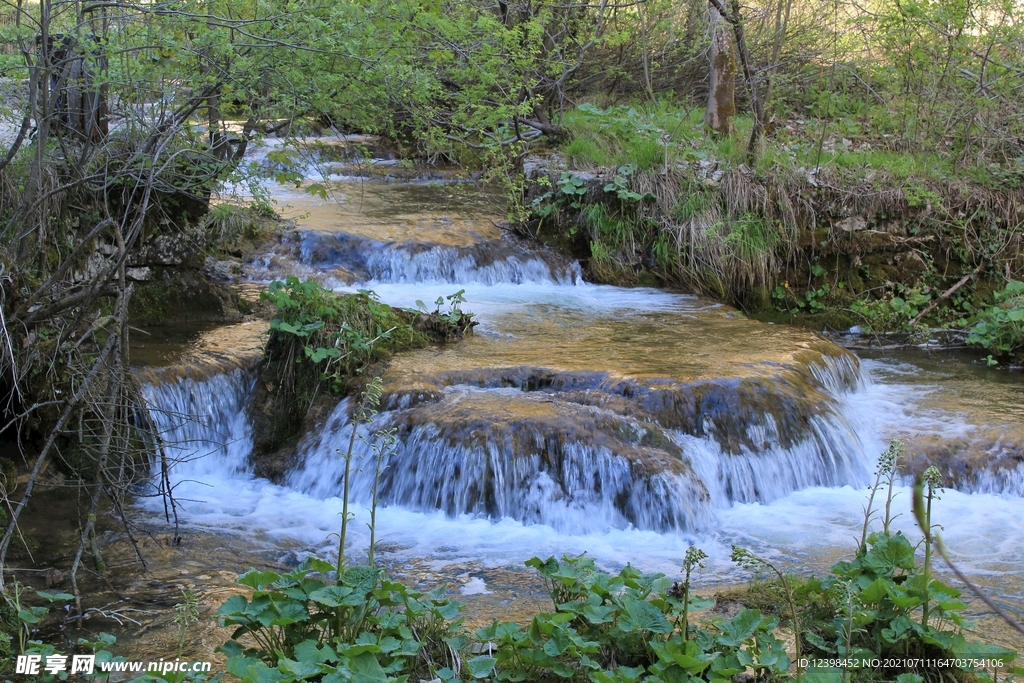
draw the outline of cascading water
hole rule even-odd
[[[249,458],[253,445],[247,407],[255,379],[254,373],[241,367],[218,373],[205,374],[175,373],[176,368],[148,375],[142,387],[142,395],[154,432],[160,440],[161,448],[156,466],[160,470],[166,465],[171,482],[202,481],[212,476],[225,480],[245,475],[250,469]]]
[[[890,437],[963,436],[962,420],[950,406],[926,406],[927,387],[913,386],[882,360],[860,364],[855,356],[804,331],[752,322],[697,297],[643,289],[630,290],[582,284],[577,265],[503,238],[477,203],[465,212],[448,205],[445,187],[337,183],[333,189],[348,202],[322,202],[278,188],[277,196],[303,215],[295,239],[248,270],[255,278],[316,275],[341,287],[372,288],[387,303],[413,307],[461,289],[481,323],[472,339],[397,356],[384,377],[385,401],[373,424],[359,429],[368,440],[378,428],[396,428],[399,440],[382,479],[378,534],[394,557],[468,558],[495,564],[519,563],[531,555],[586,551],[609,567],[629,563],[671,573],[694,540],[712,554],[711,573],[729,574],[728,545],[739,542],[767,555],[785,547],[793,566],[810,566],[822,548],[846,548],[857,524],[875,460]],[[351,431],[346,401],[298,445],[292,468],[279,484],[253,476],[245,405],[254,377],[242,367],[224,373],[149,381],[145,398],[173,466],[171,475],[186,523],[258,533],[283,547],[329,551],[340,511],[342,459]],[[1024,503],[1020,472],[1012,449],[1002,449],[1006,467],[979,471],[967,487],[981,494],[947,492],[937,513],[951,547],[971,554],[987,539],[996,559],[968,564],[980,573],[1022,559]],[[374,466],[369,446],[356,440],[354,549],[366,544],[363,523]]]

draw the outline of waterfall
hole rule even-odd
[[[365,502],[374,476],[373,454],[366,444],[377,429],[398,426],[400,439],[381,480],[382,501],[421,511],[440,510],[451,516],[468,514],[497,519],[510,518],[528,524],[543,524],[568,533],[588,533],[631,527],[663,531],[709,529],[713,519],[706,489],[678,456],[641,445],[649,427],[592,408],[563,404],[536,420],[536,404],[524,409],[515,402],[540,403],[515,396],[519,392],[466,390],[447,393],[473,405],[460,415],[452,403],[430,405],[453,418],[446,422],[423,415],[423,406],[409,414],[402,411],[381,414],[370,427],[361,427],[352,494]],[[288,475],[288,486],[320,498],[338,495],[345,463],[336,451],[349,443],[352,427],[347,417],[348,405],[343,403],[336,409],[322,431],[299,446],[302,464]],[[488,427],[485,423],[503,408],[521,411],[528,416]],[[596,432],[604,421],[615,434]],[[464,419],[480,410],[481,419]],[[467,396],[483,399],[473,403]]]
[[[298,249],[299,259],[303,265],[322,270],[342,266],[360,280],[387,283],[472,283],[486,285],[505,284],[546,283],[557,285],[573,285],[582,281],[582,273],[578,264],[549,251],[529,248],[512,239],[487,239],[468,245],[451,245],[411,242],[386,243],[374,239],[338,232],[303,231]]]
[[[143,385],[142,392],[154,433],[159,440],[173,481],[198,480],[211,476],[223,479],[237,478],[251,471],[248,461],[252,448],[251,430],[247,410],[255,378],[251,370],[238,367],[222,372],[203,372],[204,367],[195,372],[175,372],[176,368],[160,373],[151,373]]]
[[[481,200],[450,220],[452,191],[435,192],[423,184],[361,185],[325,180],[349,198],[325,202],[282,187],[276,193],[299,213],[298,227],[261,262],[247,264],[251,278],[315,277],[343,288],[369,287],[390,305],[413,307],[465,287],[466,305],[480,323],[473,337],[454,345],[397,355],[384,377],[385,395],[372,424],[357,427],[350,500],[357,522],[349,528],[355,545],[366,542],[365,523],[376,466],[372,445],[377,429],[394,429],[398,438],[380,479],[379,539],[414,557],[519,562],[533,554],[586,551],[618,565],[657,557],[656,571],[677,571],[683,552],[696,540],[726,559],[730,542],[773,547],[841,547],[851,534],[847,521],[858,517],[878,454],[889,437],[931,433],[952,423],[958,435],[965,421],[948,408],[941,416],[922,411],[916,401],[928,390],[865,368],[854,355],[803,329],[754,323],[716,303],[672,292],[584,284],[578,263],[500,233]],[[186,523],[251,532],[332,552],[341,504],[344,450],[351,440],[350,401],[345,399],[295,446],[281,482],[255,477],[248,406],[255,380],[253,362],[227,363],[140,373],[150,421],[169,466],[168,477],[186,512]],[[988,522],[989,509],[972,523],[988,525],[978,539],[996,538],[1024,501],[1024,467],[1010,435],[1008,449],[966,460],[951,452],[944,473],[960,489],[1004,497],[1003,518]],[[958,516],[976,515],[972,495],[949,491],[943,499]]]

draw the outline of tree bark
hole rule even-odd
[[[709,9],[709,31],[711,35],[711,43],[709,53],[710,67],[709,92],[704,121],[706,126],[716,134],[726,136],[731,135],[734,129],[732,119],[736,114],[735,95],[736,65],[735,49],[731,34],[730,28],[717,8],[712,5]]]

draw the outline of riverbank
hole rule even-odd
[[[219,627],[216,613],[234,596],[252,600],[254,587],[238,583],[238,576],[250,568],[269,575],[290,573],[305,555],[301,548],[290,550],[281,541],[258,534],[190,529],[175,537],[150,520],[142,523],[139,547],[148,563],[144,570],[126,536],[116,529],[99,527],[100,543],[114,572],[110,580],[86,579],[85,620],[76,620],[54,609],[50,619],[36,627],[35,636],[61,652],[71,652],[79,638],[95,643],[102,632],[114,634],[117,641],[104,649],[132,661],[184,660],[212,662],[214,672],[226,670],[229,655],[218,648],[231,639],[231,628]],[[473,561],[437,561],[429,557],[410,562],[385,559],[396,550],[386,545],[380,548],[388,578],[423,592],[441,589],[433,594],[461,603],[466,634],[489,627],[497,620],[527,628],[535,617],[556,609],[548,592],[554,589],[534,567],[493,567]],[[743,585],[709,578],[697,569],[691,581],[695,605],[690,617],[693,628],[716,630],[711,624],[736,618],[744,609],[755,609],[778,623],[775,635],[785,641],[790,660],[795,661],[792,622],[783,584],[776,578],[761,577]],[[967,615],[981,621],[970,633],[984,642],[1020,651],[1024,641],[967,593]],[[22,573],[23,586],[54,591],[66,589],[66,580],[57,568],[69,540],[47,535],[48,551],[37,559],[52,567]],[[825,599],[808,588],[807,576],[786,572],[791,591],[797,591],[802,631],[816,633],[832,615],[815,600]],[[26,518],[27,527],[37,534],[50,521],[34,515]],[[182,628],[180,618],[183,604],[190,604],[194,617]],[[464,661],[480,653],[468,647],[462,654]],[[567,567],[563,580],[568,582],[573,575]],[[38,602],[30,597],[23,604],[33,605]],[[947,570],[937,572],[947,580]],[[997,650],[983,650],[994,657]],[[804,655],[810,651],[804,641]]]
[[[612,284],[679,287],[729,303],[760,320],[801,324],[820,330],[889,334],[926,340],[937,330],[958,330],[960,338],[979,345],[994,361],[1017,362],[1024,338],[1019,324],[1024,308],[1011,283],[1024,273],[1022,242],[1024,191],[1013,167],[962,167],[942,156],[890,151],[866,129],[852,140],[823,130],[821,120],[781,122],[754,165],[731,138],[708,137],[690,114],[648,107],[599,109],[586,104],[567,116],[568,138],[556,149],[527,157],[523,163],[524,213],[518,229],[580,260],[589,281]]]
[[[495,228],[491,192],[414,182],[370,185],[358,180],[332,178],[330,202],[284,185],[273,189],[299,218],[295,228],[239,268],[250,279],[317,273],[335,289],[373,288],[388,306],[416,307],[465,289],[466,307],[479,315],[481,334],[445,349],[424,348],[398,358],[386,374],[379,426],[399,429],[400,451],[387,469],[386,502],[377,519],[384,561],[399,572],[426,562],[431,571],[456,566],[463,582],[499,595],[497,572],[534,555],[588,552],[613,572],[630,563],[675,576],[689,543],[699,543],[712,556],[707,572],[715,580],[737,580],[728,545],[741,544],[760,554],[781,554],[792,571],[824,571],[847,552],[865,499],[861,488],[885,439],[926,427],[946,442],[986,424],[996,432],[1004,422],[1020,422],[1011,402],[968,376],[965,389],[984,396],[974,413],[960,415],[961,400],[933,401],[943,380],[921,375],[917,360],[865,364],[802,329],[756,323],[708,299],[662,291],[585,284],[575,264],[526,242],[506,238]],[[253,427],[244,408],[252,394],[250,364],[203,367],[200,358],[188,356],[194,372],[175,375],[180,381],[145,380],[154,409],[180,417],[180,431],[161,430],[161,437],[180,452],[169,478],[185,505],[181,512],[187,531],[229,527],[247,538],[330,556],[340,508],[339,446],[349,442],[348,410],[338,411],[301,439],[300,457],[277,484],[255,476],[249,458]],[[951,548],[980,575],[997,577],[991,587],[1000,602],[1015,593],[1013,547],[979,567],[979,544],[1015,533],[1013,496],[991,493],[994,483],[970,480],[965,492],[949,491],[939,508]],[[360,467],[354,557],[367,545],[365,492],[372,469]],[[159,516],[159,504],[139,499],[142,512]],[[909,501],[910,491],[900,487],[900,502]]]

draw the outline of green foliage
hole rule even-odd
[[[900,533],[879,532],[868,536],[866,547],[850,562],[841,562],[834,566],[830,577],[809,586],[807,594],[819,593],[828,597],[836,607],[837,615],[830,623],[819,624],[817,630],[808,633],[806,640],[814,649],[818,658],[848,657],[868,660],[889,657],[921,657],[950,658],[989,650],[968,641],[963,630],[973,624],[962,615],[967,605],[960,600],[960,591],[945,584],[917,566],[913,545]],[[928,676],[931,672],[928,666],[908,664],[904,670],[889,673],[918,673]],[[915,616],[930,598],[932,622]],[[999,654],[1010,662],[1016,654],[1006,651]]]
[[[461,306],[466,302],[464,288],[450,295],[440,296],[434,302],[435,310],[429,313],[424,303],[420,299],[415,302],[419,311],[421,325],[433,331],[434,335],[441,341],[449,341],[461,337],[463,333],[476,324],[473,320],[474,314],[464,311]]]
[[[387,579],[383,571],[369,566],[350,566],[332,583],[324,579],[336,569],[332,564],[312,558],[285,574],[252,570],[241,576],[238,582],[253,589],[251,597],[233,596],[216,613],[222,625],[235,627],[231,640],[220,649],[228,655],[227,672],[244,681],[290,681],[311,679],[328,681],[397,682],[433,678],[452,679],[453,654],[462,648],[460,606],[446,598],[446,586],[425,594]]]
[[[445,586],[425,594],[389,580],[383,570],[363,565],[340,570],[334,582],[326,580],[337,567],[312,557],[287,574],[249,570],[239,581],[254,590],[252,597],[233,596],[217,612],[223,625],[238,627],[222,650],[229,656],[228,672],[244,681],[347,680],[390,682],[435,679],[443,681],[588,681],[592,683],[672,683],[676,681],[727,681],[737,674],[752,669],[758,680],[788,680],[792,662],[777,634],[778,618],[747,607],[728,619],[707,614],[694,624],[692,615],[712,607],[715,602],[690,593],[690,575],[707,557],[695,547],[686,552],[683,583],[628,567],[615,574],[598,571],[593,561],[582,556],[528,560],[546,582],[555,610],[535,615],[528,626],[499,621],[470,633],[463,628],[459,605],[447,599]],[[928,663],[913,664],[914,658],[990,658],[1012,662],[1017,654],[1003,648],[966,640],[965,629],[970,628],[959,593],[918,566],[913,545],[900,533],[888,530],[868,535],[853,560],[836,563],[827,579],[792,580],[766,561],[742,549],[734,548],[734,560],[749,569],[768,568],[782,585],[774,600],[782,603],[812,665],[806,672],[798,665],[795,678],[816,681],[876,681],[876,668],[827,669],[813,663],[824,660],[892,658],[909,664],[885,670],[900,681],[947,680]],[[883,455],[873,492],[889,486],[885,526],[889,527],[892,473],[898,472],[899,449],[895,446]],[[874,517],[870,502],[865,517]]]
[[[222,625],[236,627],[231,640],[221,648],[229,657],[227,671],[244,681],[347,680],[394,682],[435,678],[446,681],[479,679],[497,681],[591,680],[595,683],[637,681],[718,680],[750,668],[765,674],[783,674],[790,664],[780,641],[771,634],[778,621],[747,609],[730,619],[716,619],[692,631],[689,641],[679,631],[684,612],[708,609],[714,602],[695,596],[683,597],[678,586],[661,574],[644,574],[630,567],[614,575],[597,571],[590,559],[572,558],[528,561],[548,582],[556,611],[537,615],[527,629],[510,622],[497,622],[470,635],[462,626],[459,605],[447,599],[445,586],[426,594],[388,580],[383,571],[370,567],[349,567],[333,584],[324,580],[335,566],[312,558],[286,574],[249,570],[238,582],[253,589],[251,597],[233,596],[217,611]]]
[[[306,359],[315,364],[324,364],[321,379],[325,380],[332,392],[339,393],[344,389],[346,379],[371,360],[377,351],[374,347],[376,341],[400,337],[410,341],[415,335],[410,322],[403,323],[395,317],[390,307],[380,302],[371,291],[345,296],[334,294],[311,279],[303,282],[290,275],[285,282],[275,281],[259,296],[275,305],[277,312],[271,323],[271,330],[283,338],[292,338],[298,342]]]
[[[938,207],[942,207],[942,199],[940,195],[929,188],[916,184],[911,184],[904,188],[904,194],[907,200],[908,205],[912,208],[929,207],[933,206]]]
[[[571,160],[608,167],[629,167],[635,170],[646,170],[664,165],[670,161],[699,158],[704,155],[693,152],[690,142],[694,130],[692,126],[684,126],[689,114],[671,107],[666,99],[655,105],[619,106],[602,109],[586,102],[565,115],[566,126],[570,132],[570,137],[563,150]]]
[[[867,331],[912,331],[909,325],[910,321],[917,317],[923,309],[932,299],[932,292],[927,286],[913,287],[897,284],[893,289],[886,291],[879,299],[858,299],[850,303],[850,310],[861,317],[866,324]]]
[[[945,672],[974,671],[970,664],[935,667],[926,658],[951,660],[990,657],[1012,663],[1017,653],[993,645],[969,641],[964,632],[974,624],[963,615],[967,605],[960,598],[960,591],[935,578],[930,569],[931,549],[930,536],[926,537],[924,566],[918,563],[914,547],[902,533],[891,529],[893,486],[899,472],[903,445],[895,440],[880,458],[875,482],[865,511],[864,534],[854,560],[837,562],[828,578],[809,580],[797,594],[798,599],[831,605],[834,619],[816,622],[804,633],[804,640],[812,649],[811,660],[850,659],[862,662],[890,658],[901,665],[885,669],[888,676],[919,676],[921,680],[944,680]],[[883,531],[867,534],[868,524],[875,516],[874,497],[883,487],[887,490]],[[924,528],[931,528],[931,506],[939,483],[937,469],[927,471],[928,491]],[[870,680],[875,672],[872,666],[854,667],[854,676]]]
[[[546,578],[556,611],[537,615],[526,630],[514,624],[496,623],[477,632],[475,638],[496,644],[492,657],[480,662],[480,676],[499,681],[591,680],[597,683],[635,681],[715,680],[730,677],[749,666],[763,674],[781,674],[790,666],[781,643],[771,634],[778,621],[746,609],[731,619],[713,619],[689,630],[689,640],[682,635],[687,613],[710,608],[714,602],[689,594],[687,589],[659,574],[644,574],[629,566],[615,575],[596,571],[591,559],[566,557],[561,561],[534,558],[528,562]],[[694,553],[690,560],[691,570],[702,558]]]
[[[195,592],[190,589],[182,589],[182,598],[181,602],[175,604],[175,613],[174,621],[177,626],[179,631],[178,642],[178,656],[181,656],[188,629],[193,623],[197,622],[199,617],[198,606],[198,597]]]
[[[580,208],[582,199],[587,193],[587,189],[584,180],[567,172],[563,172],[556,185],[562,196],[568,198],[571,207],[576,208]]]
[[[816,262],[810,266],[811,282],[800,296],[791,290],[788,281],[776,286],[771,294],[777,309],[790,312],[794,310],[801,310],[811,313],[823,312],[841,296],[847,284],[842,281],[835,284],[821,280],[827,275],[826,269]]]
[[[299,432],[307,413],[320,396],[342,396],[356,377],[372,364],[385,361],[395,351],[456,340],[469,333],[476,324],[473,314],[461,309],[465,300],[461,291],[438,302],[437,311],[427,311],[424,305],[418,310],[394,308],[380,301],[372,291],[362,290],[354,294],[336,294],[309,279],[303,283],[293,276],[283,281],[274,281],[260,297],[277,307],[261,365],[254,410],[261,416],[256,422],[254,441],[258,452],[270,452]]]
[[[46,672],[44,666],[47,656],[68,654],[54,646],[31,638],[32,632],[49,614],[52,605],[58,604],[62,612],[69,602],[76,598],[68,593],[49,591],[35,591],[35,595],[44,602],[40,605],[29,605],[24,602],[25,587],[15,581],[11,590],[3,596],[4,629],[11,628],[17,634],[3,634],[11,637],[8,647],[0,651],[0,670],[11,672],[15,654],[34,655],[41,657],[40,674],[31,679],[45,683],[69,679],[66,671],[55,674]],[[98,633],[93,641],[80,637],[76,643],[75,652],[95,655],[95,669],[98,674],[101,664],[108,662],[124,662],[125,658],[113,655],[108,649],[116,642],[115,636],[105,633]]]
[[[780,234],[778,228],[767,221],[760,215],[748,212],[741,215],[729,223],[729,229],[725,237],[726,244],[730,246],[734,254],[743,260],[755,260],[775,249],[780,241]]]
[[[614,193],[620,202],[624,204],[632,202],[639,202],[649,198],[654,198],[651,193],[640,194],[629,189],[628,184],[629,177],[633,175],[637,168],[636,164],[629,164],[624,166],[619,167],[611,182],[604,186],[603,191],[607,193]]]
[[[472,314],[461,310],[464,290],[447,297],[449,308],[442,312],[440,307],[444,301],[439,299],[437,310],[432,313],[402,311],[380,301],[376,294],[369,290],[361,290],[355,294],[337,294],[326,289],[313,280],[300,281],[292,275],[284,281],[275,281],[260,295],[262,300],[271,302],[278,310],[271,323],[271,331],[280,341],[291,340],[301,350],[302,358],[321,368],[321,378],[332,393],[342,393],[348,379],[368,364],[386,357],[392,349],[424,344],[428,337],[422,331],[428,329],[431,338],[446,340],[459,337],[474,326]]]
[[[567,207],[579,210],[583,205],[583,201],[587,193],[586,183],[583,179],[567,171],[562,173],[560,177],[556,182],[554,188],[535,198],[530,205],[530,209],[533,214],[541,218],[545,218],[551,215],[563,207]]]
[[[969,325],[967,343],[982,347],[990,352],[990,361],[1007,360],[1019,360],[1024,352],[1024,282],[1012,280],[1003,289],[994,293],[995,304],[980,311],[970,320],[963,320],[962,324]]]

